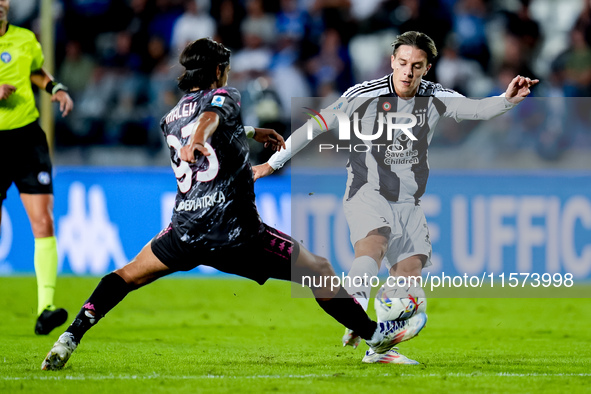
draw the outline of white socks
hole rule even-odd
[[[377,262],[372,258],[368,256],[362,256],[355,259],[348,274],[349,279],[345,280],[344,287],[346,291],[356,299],[366,312],[368,307],[371,290],[371,281],[372,277],[377,277],[379,269]]]

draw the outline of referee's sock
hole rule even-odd
[[[371,292],[371,277],[377,277],[379,269],[378,264],[372,257],[366,256],[360,256],[355,259],[349,272],[343,284],[348,293],[358,301],[365,311],[367,311]]]
[[[335,297],[329,300],[324,301],[317,299],[318,304],[330,315],[337,321],[353,331],[362,338],[367,340],[371,339],[377,327],[377,323],[371,320],[360,304],[353,298],[349,294],[342,286]]]
[[[102,277],[100,282],[82,308],[73,322],[66,331],[72,334],[78,344],[86,332],[93,326],[124,298],[127,294],[135,288],[114,272]]]
[[[55,306],[53,304],[54,300],[54,296],[57,278],[57,270],[58,260],[56,236],[35,238],[34,245],[34,264],[37,282],[38,294],[38,317],[46,309],[54,310]]]

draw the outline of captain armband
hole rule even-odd
[[[247,137],[252,139],[254,137],[255,133],[255,128],[251,126],[244,126],[245,133]]]
[[[45,89],[49,94],[53,95],[57,93],[57,92],[61,90],[67,92],[68,88],[64,85],[61,83],[53,81],[49,81],[46,86]]]

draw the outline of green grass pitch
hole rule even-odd
[[[178,277],[166,278],[131,294],[88,334],[63,370],[56,372],[40,371],[40,363],[66,325],[43,337],[33,335],[36,290],[34,277],[0,278],[0,393],[100,393],[303,392],[307,393],[416,392],[591,392],[591,300],[587,298],[569,299],[429,299],[427,326],[417,338],[400,345],[400,352],[421,362],[419,366],[369,365],[360,363],[366,345],[356,350],[342,347],[340,341],[343,329],[320,309],[313,299],[292,299],[289,284],[272,280],[264,286],[245,280]],[[71,321],[100,278],[58,278],[57,303],[69,309]]]

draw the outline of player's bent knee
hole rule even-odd
[[[335,297],[340,287],[340,282],[339,277],[337,277],[332,266],[329,261],[325,257],[316,256],[316,260],[313,269],[313,285],[311,288],[315,297],[319,300],[329,300]]]
[[[422,269],[425,265],[427,261],[427,256],[423,255],[414,255],[395,264],[390,270],[390,274],[393,276],[402,276],[406,277],[413,276],[420,276]]]
[[[304,266],[300,267],[302,269],[297,273],[302,276],[298,282],[312,289],[316,298],[323,299],[329,299],[333,298],[340,287],[340,283],[329,260],[323,257],[310,254],[311,258],[307,259],[305,267]]]
[[[135,277],[129,272],[125,269],[127,267],[123,267],[111,272],[119,276],[128,284],[133,286],[137,286],[138,284],[138,278]]]
[[[38,218],[31,221],[31,226],[32,232],[35,238],[43,238],[50,237],[54,235],[54,230],[53,221],[51,217],[47,216],[47,217]]]
[[[314,263],[312,267],[312,271],[318,276],[327,278],[335,276],[334,270],[329,260],[323,257],[319,256],[315,256],[316,258]]]
[[[381,262],[387,250],[388,244],[388,238],[381,234],[376,231],[378,230],[373,230],[364,238],[356,242],[354,246],[355,254],[356,257],[363,256],[369,256],[373,258],[377,262]]]

